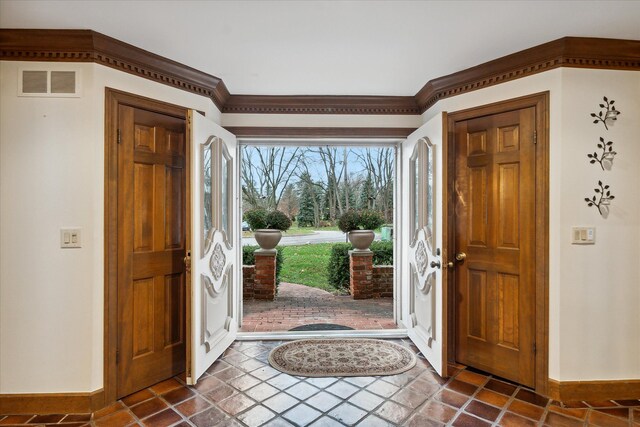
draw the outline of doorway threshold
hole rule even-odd
[[[386,339],[407,338],[407,329],[392,329],[390,330],[338,330],[316,331],[291,331],[269,332],[238,332],[235,340],[242,341],[265,340],[291,340],[302,339],[325,338],[375,338]]]

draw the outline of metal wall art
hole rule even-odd
[[[598,163],[603,171],[610,171],[613,166],[613,161],[617,153],[613,148],[613,141],[605,141],[605,137],[600,137],[596,147],[602,152],[595,151],[587,154],[590,164],[594,164]],[[599,180],[598,187],[594,189],[595,195],[584,199],[588,207],[596,207],[601,216],[606,219],[609,215],[610,203],[615,197],[611,194],[610,187]],[[609,100],[605,95],[603,98],[604,103],[599,103],[600,111],[596,113],[591,113],[590,116],[594,118],[593,122],[595,125],[602,123],[607,132],[610,126],[616,121],[620,111],[616,109],[614,99]]]
[[[613,160],[617,152],[613,151],[613,141],[609,141],[605,142],[604,138],[600,136],[599,140],[601,141],[597,144],[597,148],[601,149],[603,151],[599,154],[595,151],[591,154],[587,154],[587,156],[590,160],[590,164],[600,163],[599,164],[603,171],[606,170],[611,170],[613,164]]]
[[[609,100],[605,95],[603,98],[605,104],[598,104],[601,109],[598,113],[591,113],[590,116],[596,119],[592,122],[595,124],[602,123],[607,131],[608,130],[608,126],[617,120],[617,116],[622,113],[614,107],[615,100]]]
[[[602,181],[598,181],[599,188],[595,188],[594,191],[596,194],[592,198],[588,198],[588,197],[584,199],[589,207],[594,206],[598,209],[599,213],[606,219],[609,213],[609,209],[610,201],[616,198],[611,193],[609,185],[604,185]]]

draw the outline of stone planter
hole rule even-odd
[[[355,251],[366,251],[369,247],[375,238],[375,234],[373,230],[353,230],[348,233],[348,237],[353,246]]]
[[[282,237],[282,233],[280,230],[272,229],[259,229],[254,231],[254,237],[261,249],[268,250],[273,250],[277,246],[280,241]]]

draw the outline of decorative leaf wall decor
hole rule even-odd
[[[613,164],[613,160],[617,152],[613,151],[613,141],[609,141],[605,142],[604,138],[600,136],[599,140],[601,141],[597,144],[597,148],[601,149],[602,151],[599,155],[595,150],[591,155],[591,153],[586,155],[590,160],[590,164],[600,163],[599,164],[602,170],[611,170]]]
[[[609,100],[605,95],[603,98],[604,104],[598,104],[601,109],[598,113],[593,113],[589,114],[595,119],[593,122],[595,124],[602,123],[607,131],[608,130],[608,126],[607,122],[614,121],[618,118],[617,117],[621,112],[617,110],[614,105],[615,101],[613,99]]]
[[[605,218],[608,216],[609,210],[610,201],[616,197],[609,191],[610,185],[604,185],[602,181],[598,181],[598,188],[594,188],[595,195],[591,198],[588,197],[584,199],[589,207],[594,206],[598,209],[599,213]]]

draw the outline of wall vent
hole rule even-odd
[[[80,97],[80,73],[76,70],[44,70],[22,69],[19,72],[19,83],[18,96],[41,97]]]

